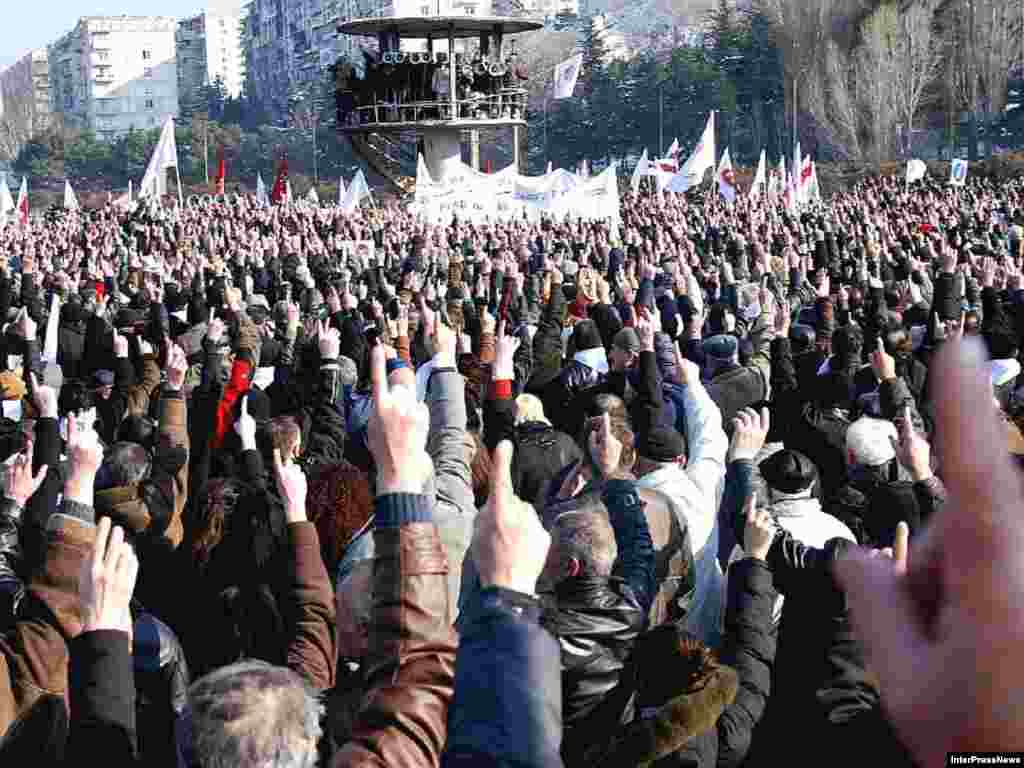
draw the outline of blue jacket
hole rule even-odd
[[[449,708],[447,749],[442,759],[442,768],[512,768],[561,768],[562,701],[559,647],[553,636],[539,625],[540,606],[535,598],[499,588],[485,589],[463,627],[457,656],[454,700]]]

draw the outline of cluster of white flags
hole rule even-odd
[[[344,179],[339,177],[339,186],[337,202],[337,206],[347,213],[354,211],[362,200],[372,195],[362,170],[358,170],[350,184],[346,186]],[[256,200],[258,206],[268,208],[271,204],[266,185],[261,174],[257,173]],[[321,205],[318,193],[315,187],[311,187],[304,198],[305,202],[315,205]],[[286,189],[286,199],[293,200],[289,180]]]
[[[651,161],[645,148],[635,167],[631,180],[631,188],[634,193],[638,191],[644,177],[655,177],[655,187],[659,193],[665,190],[683,193],[701,184],[707,171],[714,168],[719,193],[729,202],[735,201],[738,194],[735,172],[729,149],[725,150],[716,164],[715,112],[711,112],[699,142],[685,163],[679,168],[677,159],[679,150],[678,141],[674,141],[665,159]],[[788,207],[795,210],[804,205],[821,202],[821,191],[815,162],[808,156],[803,156],[799,143],[795,147],[793,172],[787,173],[785,157],[781,158],[778,169],[768,172],[766,151],[761,151],[754,182],[747,195],[752,199],[759,199],[763,196],[772,202],[782,199]]]

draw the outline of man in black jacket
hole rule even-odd
[[[631,718],[635,687],[633,666],[630,659],[636,639],[644,628],[654,591],[654,550],[639,494],[633,481],[609,481],[599,494],[587,494],[546,513],[552,535],[552,544],[538,588],[548,592],[542,624],[560,639],[562,665],[563,727],[562,756],[568,766],[581,764],[582,749],[593,740],[593,733],[611,730]]]

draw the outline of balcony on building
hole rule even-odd
[[[363,77],[337,80],[338,129],[347,133],[403,131],[418,128],[470,129],[525,126],[527,94],[514,51],[507,46],[505,36],[539,29],[544,25],[533,18],[481,15],[477,11],[492,11],[490,3],[461,0],[441,6],[439,0],[426,0],[418,15],[386,15],[337,22],[338,34],[377,38],[379,51]],[[453,64],[450,52],[456,50],[456,41],[480,40],[473,58],[456,52]],[[411,11],[409,2],[395,3],[394,12],[400,14]],[[434,14],[437,9],[447,13]]]

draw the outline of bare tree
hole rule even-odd
[[[893,81],[894,105],[898,117],[907,132],[907,150],[912,151],[913,132],[915,120],[922,109],[935,93],[932,87],[942,71],[945,43],[935,30],[935,13],[938,0],[921,0],[899,14],[897,31],[894,42],[895,66],[893,70]]]
[[[850,56],[834,41],[828,41],[824,47],[823,62],[817,76],[808,78],[804,91],[806,108],[814,118],[814,124],[818,138],[847,160],[859,163],[863,158],[863,149],[861,139],[861,110],[856,78]]]
[[[899,13],[895,6],[886,4],[881,6],[861,24],[861,42],[857,49],[855,57],[855,76],[858,82],[858,90],[865,116],[864,133],[872,159],[878,165],[889,156],[895,116],[894,101],[894,81],[900,66],[897,41],[899,29]]]

